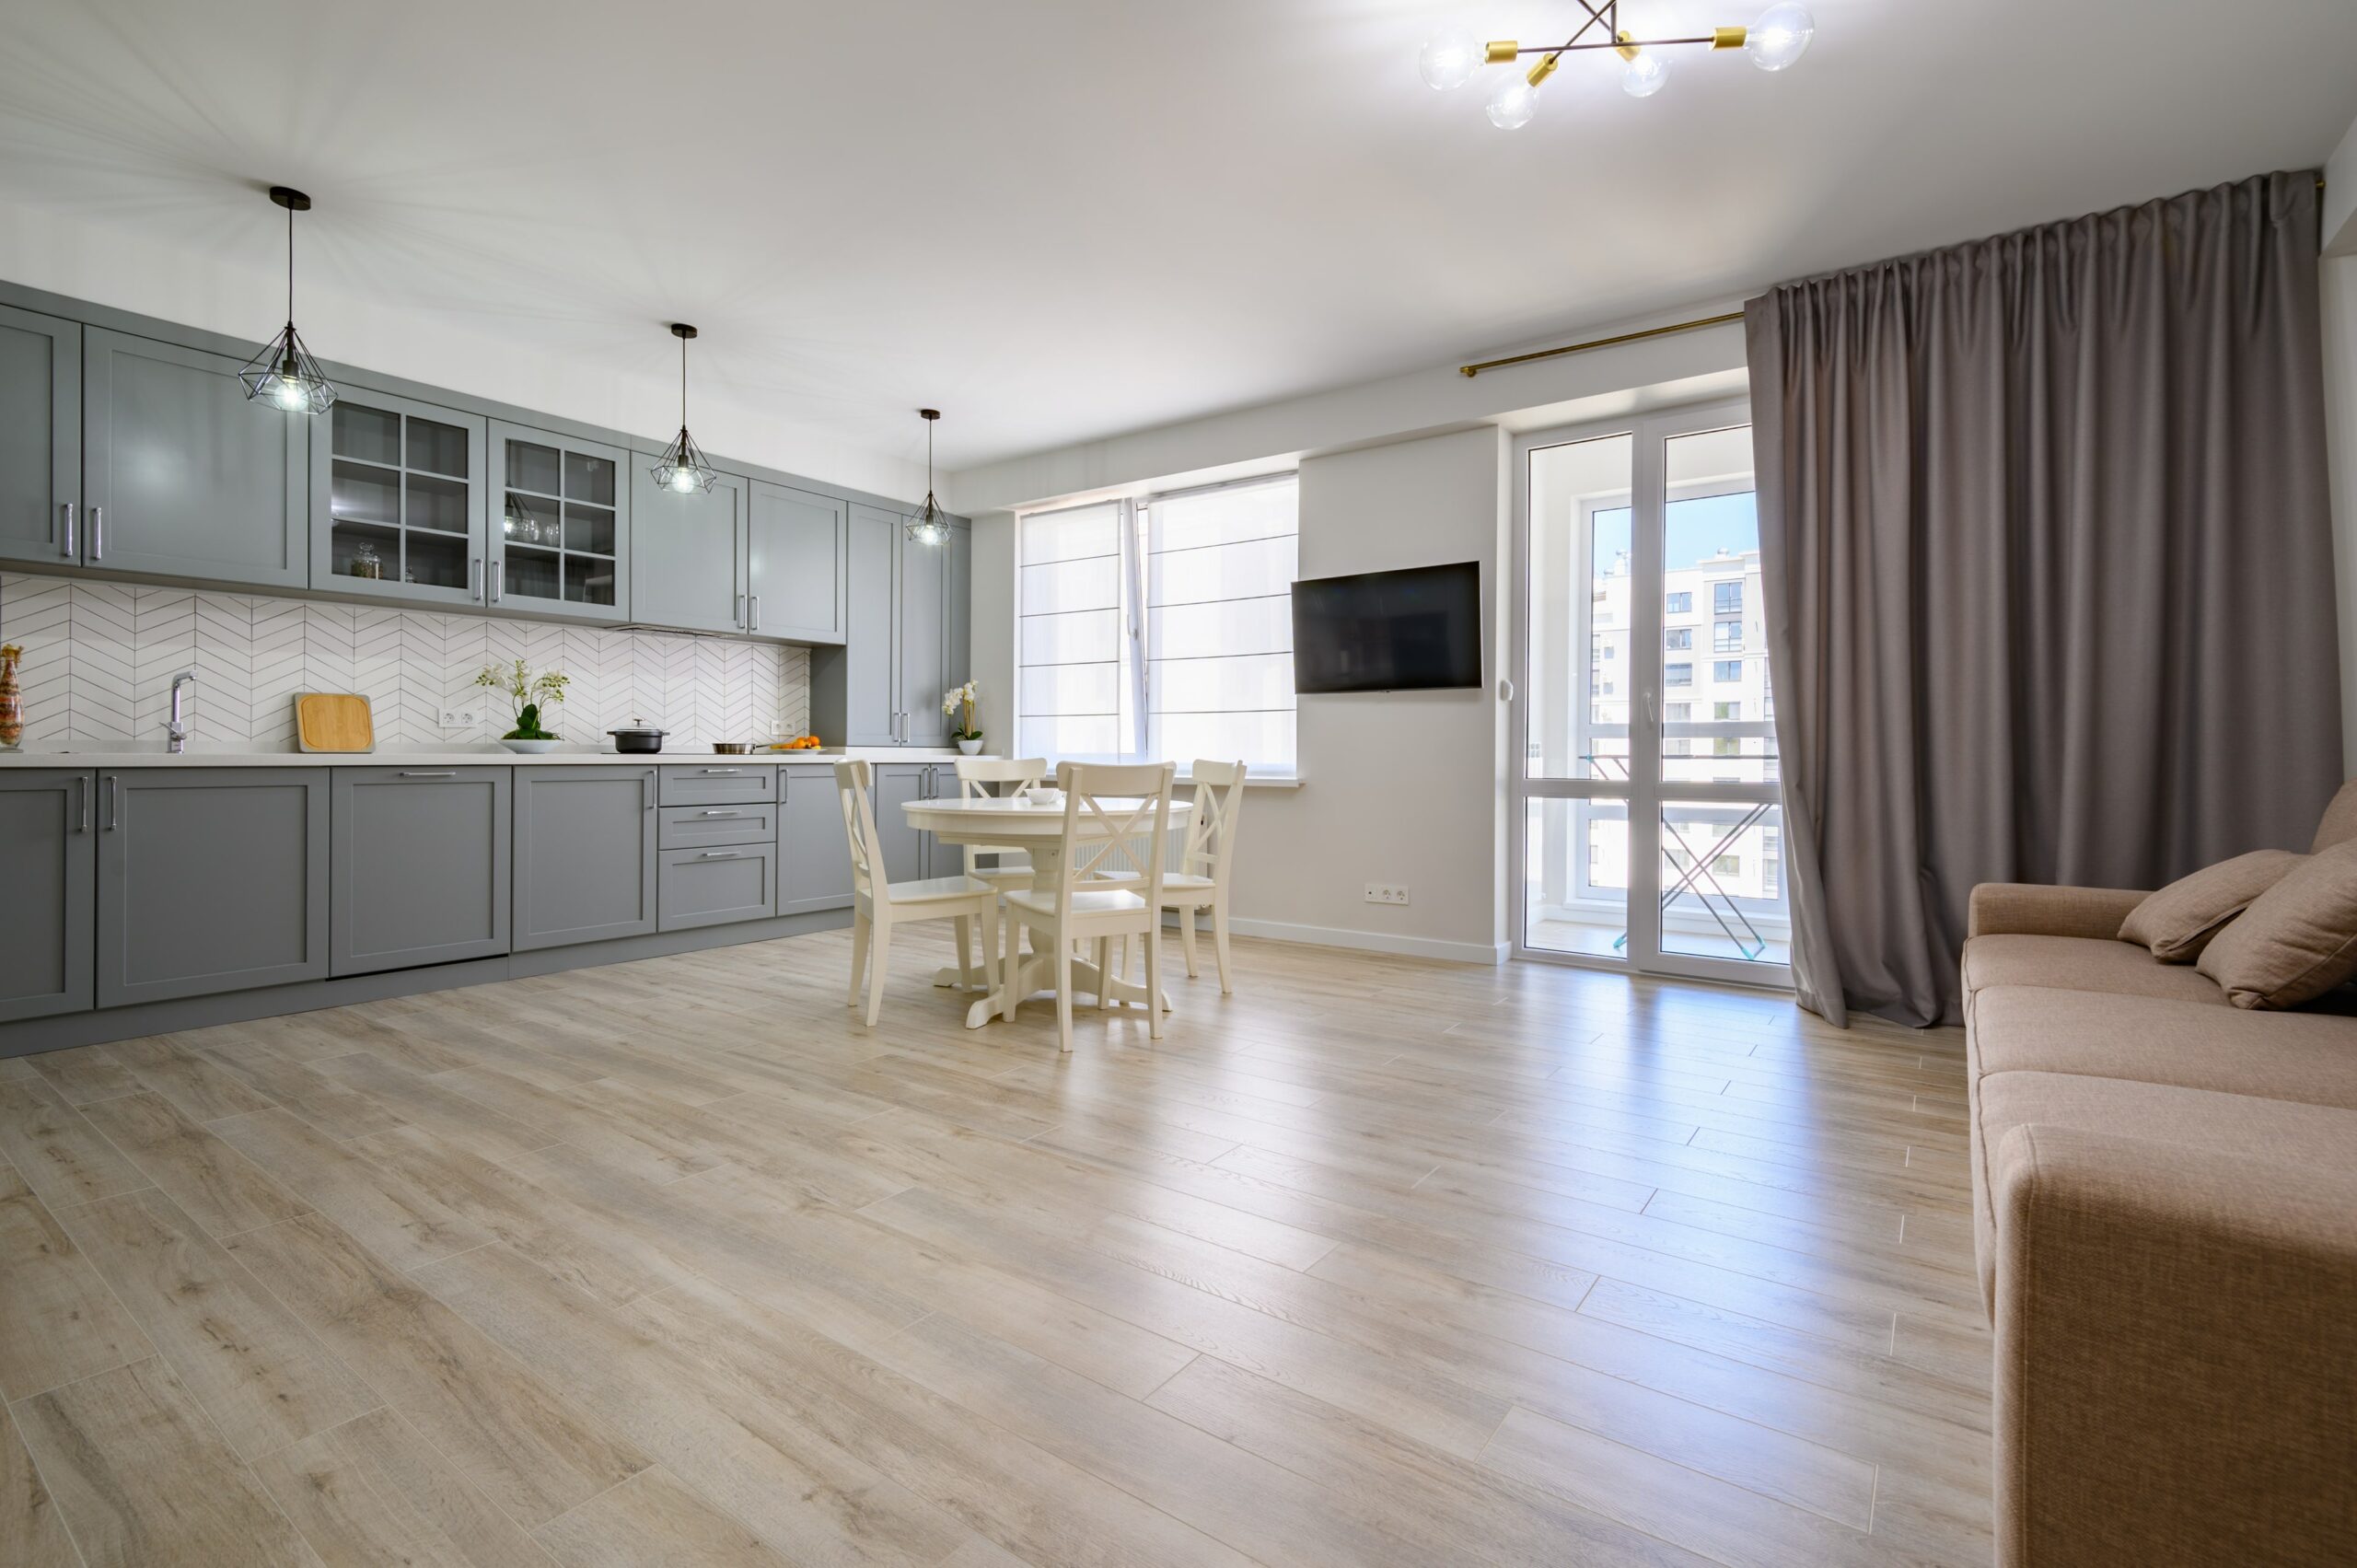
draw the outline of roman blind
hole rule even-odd
[[[1111,502],[1022,517],[1018,534],[1018,750],[1020,755],[1051,758],[1117,758],[1132,753],[1137,707],[1130,691],[1133,640],[1130,624],[1132,596],[1125,589],[1124,542],[1132,509],[1127,502]]]
[[[1297,478],[1288,473],[1271,480],[1154,496],[1142,507],[1145,553],[1146,756],[1185,761],[1197,757],[1241,759],[1263,772],[1292,772],[1295,765],[1295,720],[1290,593],[1297,564]]]

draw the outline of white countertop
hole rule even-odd
[[[851,758],[896,762],[946,762],[961,755],[953,749],[891,748],[823,749],[813,750],[731,755],[690,749],[628,754],[583,749],[532,755],[516,754],[492,743],[446,749],[382,749],[367,753],[312,753],[192,749],[181,754],[153,750],[0,751],[0,769],[119,769],[143,767],[200,768],[331,766],[435,767],[500,765],[700,765],[739,766],[769,763],[819,765]]]

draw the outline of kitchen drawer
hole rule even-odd
[[[660,768],[659,800],[663,806],[722,806],[775,802],[777,768],[772,764],[749,765],[717,762],[695,766],[667,765]]]
[[[681,806],[663,807],[659,813],[658,849],[666,850],[773,843],[777,838],[778,809],[772,804],[759,802],[739,806]]]
[[[769,917],[776,911],[776,851],[773,843],[707,849],[680,849],[658,853],[659,929],[672,931]]]

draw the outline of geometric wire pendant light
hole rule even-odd
[[[681,366],[680,380],[681,425],[679,432],[649,471],[657,485],[678,493],[710,492],[718,475],[689,432],[686,417],[687,343],[698,335],[694,326],[674,322],[669,330],[680,342]]]
[[[294,214],[310,209],[311,200],[302,192],[277,185],[269,190],[270,200],[287,211],[288,319],[283,330],[238,372],[250,400],[265,401],[284,411],[312,414],[323,412],[336,401],[336,389],[299,336],[293,320],[294,269]]]
[[[950,527],[946,514],[937,503],[934,491],[934,426],[942,415],[936,409],[920,409],[919,415],[926,423],[927,443],[927,492],[922,512],[908,522],[904,531],[909,540],[929,546],[941,546],[950,539]]]

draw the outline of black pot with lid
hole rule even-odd
[[[660,726],[650,726],[634,717],[631,725],[615,728],[606,732],[616,740],[616,750],[621,753],[654,753],[662,751],[663,738],[668,732]]]

